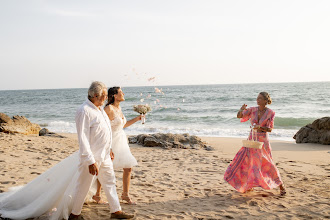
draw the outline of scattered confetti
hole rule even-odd
[[[155,92],[158,93],[162,93],[162,89],[157,89],[159,88],[155,87]]]
[[[151,81],[155,81],[155,78],[157,77],[152,77],[148,79],[149,83]]]

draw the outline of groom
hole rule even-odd
[[[68,220],[77,219],[84,219],[80,216],[84,201],[93,181],[95,175],[96,175],[104,190],[110,207],[111,217],[109,218],[126,219],[132,218],[135,216],[124,213],[121,208],[116,190],[114,169],[110,155],[112,140],[111,126],[109,119],[102,106],[107,97],[107,87],[102,83],[97,81],[92,83],[88,91],[88,98],[77,111],[75,120],[76,124],[78,137],[80,162],[78,171],[79,175],[74,195],[73,196],[73,207]]]

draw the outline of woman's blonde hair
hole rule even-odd
[[[267,104],[271,104],[272,102],[272,100],[270,96],[267,92],[260,92],[259,94],[263,96],[266,101],[267,99]]]

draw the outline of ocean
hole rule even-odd
[[[121,103],[123,112],[128,120],[138,115],[133,110],[133,106],[139,104],[149,104],[153,109],[147,115],[145,124],[137,123],[125,129],[128,135],[147,133],[169,132],[174,133],[188,133],[192,135],[222,137],[248,137],[250,122],[242,123],[236,118],[237,112],[242,105],[256,106],[256,98],[259,92],[264,91],[269,93],[273,101],[268,107],[275,111],[275,126],[270,135],[271,139],[294,141],[293,136],[301,127],[321,117],[330,116],[330,82],[309,82],[307,83],[283,83],[261,84],[239,84],[205,85],[165,86],[127,87],[122,88],[125,94],[125,101]],[[76,133],[74,118],[76,110],[87,98],[87,88],[80,89],[54,89],[32,90],[0,90],[0,111],[10,116],[19,115],[27,117],[32,123],[37,123],[53,132],[62,133]]]

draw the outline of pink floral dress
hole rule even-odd
[[[259,141],[264,143],[262,149],[258,149],[242,147],[238,152],[224,174],[224,179],[238,191],[243,193],[255,187],[261,187],[265,189],[272,189],[282,184],[282,181],[279,172],[274,163],[272,157],[268,134],[267,132],[256,132],[257,134],[255,138]],[[247,122],[250,118],[251,125],[255,124],[264,127],[273,128],[274,122],[275,112],[268,108],[258,122],[258,107],[252,107],[243,111],[243,117],[241,118],[241,122]],[[252,140],[251,131],[248,139]]]

